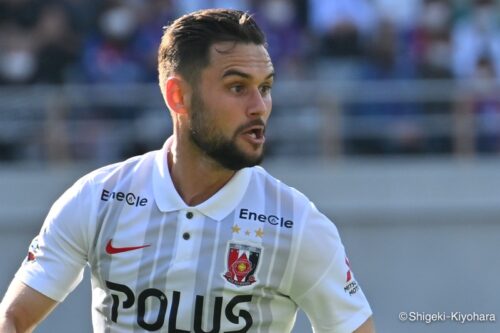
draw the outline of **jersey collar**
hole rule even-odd
[[[194,209],[211,218],[220,221],[232,212],[235,208],[237,204],[241,201],[250,181],[252,170],[251,168],[245,168],[238,171],[235,174],[227,184],[211,197],[199,205],[192,207],[188,206],[182,199],[176,190],[171,179],[167,162],[167,155],[172,142],[172,136],[165,143],[162,149],[156,152],[153,174],[153,188],[155,200],[160,211],[165,212],[169,212],[187,209]]]

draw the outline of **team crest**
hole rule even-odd
[[[235,243],[229,243],[227,257],[227,270],[223,276],[229,282],[239,287],[242,286],[249,286],[256,282],[256,273],[258,266],[260,256],[262,249],[258,247]]]

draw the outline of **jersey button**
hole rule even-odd
[[[186,231],[183,235],[183,239],[185,240],[189,240],[190,238],[190,234],[187,232]]]
[[[190,219],[192,218],[194,214],[191,212],[187,212],[186,215],[187,218]]]

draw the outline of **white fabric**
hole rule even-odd
[[[24,261],[16,277],[51,298],[61,302],[81,280],[83,267],[88,263],[92,272],[93,302],[93,324],[95,332],[170,331],[187,332],[201,331],[291,332],[299,305],[309,316],[316,332],[352,332],[371,315],[371,310],[347,263],[345,252],[335,225],[317,210],[305,196],[272,177],[260,167],[242,169],[215,195],[195,208],[186,205],[175,190],[169,174],[166,159],[169,144],[168,140],[163,149],[94,171],[77,182],[52,207],[37,239],[29,249],[35,257]]]

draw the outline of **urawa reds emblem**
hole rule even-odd
[[[227,257],[227,270],[223,276],[229,282],[237,286],[248,286],[256,282],[256,278],[255,276],[262,248],[235,243],[229,243]]]

